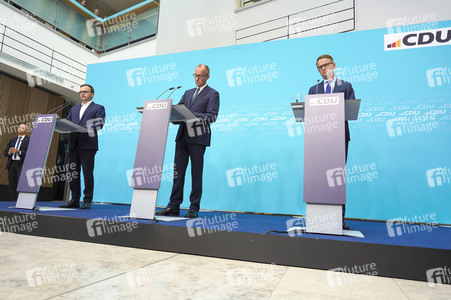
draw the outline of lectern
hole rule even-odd
[[[172,105],[172,99],[166,99],[164,100],[151,100],[145,101],[143,107],[138,107],[137,110],[143,113],[134,165],[132,170],[127,171],[127,176],[130,181],[130,187],[134,188],[133,193],[130,214],[133,218],[148,219],[154,219],[157,197],[160,186],[169,122],[176,123],[193,121],[197,119],[193,113],[183,105]]]
[[[48,114],[44,115],[37,115],[33,125],[33,129],[20,176],[17,189],[19,193],[15,208],[34,209],[41,184],[43,176],[45,175],[45,166],[54,131],[61,133],[80,132],[88,132],[87,129],[77,124],[65,119],[58,119],[58,115],[54,114]]]
[[[307,204],[306,215],[306,232],[339,235],[343,235],[342,222],[342,207],[346,202],[345,148],[345,120],[357,120],[360,100],[356,99],[344,100],[344,93],[333,93],[331,94],[319,94],[306,96],[305,102],[291,103],[293,111],[297,122],[304,122],[304,167],[303,200]]]

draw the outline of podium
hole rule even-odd
[[[306,204],[306,223],[305,232],[314,233],[340,235],[344,234],[342,227],[343,218],[342,213],[342,207],[346,202],[345,148],[345,120],[357,120],[360,103],[359,99],[344,100],[344,93],[334,93],[330,94],[323,94],[307,95],[304,102],[291,103],[291,105],[297,122],[304,122],[304,166],[303,199]],[[355,236],[357,233],[346,230],[349,235]]]
[[[158,192],[160,187],[169,122],[176,124],[184,122],[192,122],[197,119],[193,113],[185,105],[172,105],[172,99],[167,99],[163,100],[146,100],[143,107],[138,107],[137,110],[143,113],[133,170],[127,170],[127,176],[130,186],[133,190],[132,202],[130,210],[130,215],[134,218],[147,219],[151,220],[155,218],[155,211]]]
[[[45,167],[54,131],[61,133],[80,132],[88,132],[87,129],[77,124],[65,119],[58,119],[58,115],[54,114],[47,114],[43,115],[37,115],[33,125],[33,129],[20,176],[17,189],[19,193],[15,208],[35,210],[35,206],[42,179],[45,175]]]

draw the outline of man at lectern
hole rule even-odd
[[[316,66],[320,74],[323,78],[322,82],[318,81],[316,85],[312,86],[309,90],[308,94],[316,94],[339,93],[344,92],[344,99],[355,99],[355,94],[351,83],[345,81],[335,77],[334,70],[336,66],[332,56],[327,54],[325,54],[318,57],[316,61]],[[347,161],[348,146],[350,139],[350,134],[349,130],[348,121],[345,121],[345,157]],[[344,220],[345,210],[345,205],[343,205],[343,229],[349,229],[349,227]]]
[[[17,191],[17,187],[21,172],[24,160],[26,155],[29,142],[30,138],[26,135],[27,129],[26,124],[20,124],[18,127],[18,136],[11,139],[9,141],[4,152],[4,155],[9,158],[6,165],[6,169],[8,169],[8,177],[9,201],[17,201],[18,195]]]
[[[174,181],[170,201],[166,208],[156,213],[158,215],[175,216],[179,216],[180,212],[179,206],[183,201],[183,191],[188,160],[191,160],[191,165],[192,187],[190,197],[190,207],[188,212],[184,217],[191,218],[197,218],[200,207],[200,202],[202,194],[202,182],[204,155],[207,146],[210,146],[211,135],[210,124],[216,120],[219,109],[219,93],[215,90],[207,85],[207,81],[210,77],[210,68],[206,65],[201,64],[196,67],[193,75],[197,87],[186,91],[179,102],[189,108],[198,119],[194,123],[192,119],[180,125],[176,138],[176,146],[174,164]]]
[[[90,85],[84,84],[80,86],[80,97],[82,103],[71,108],[67,119],[83,127],[87,128],[88,133],[74,132],[70,133],[69,148],[69,163],[75,165],[78,176],[70,181],[70,187],[72,196],[70,201],[59,207],[68,208],[79,208],[81,194],[80,175],[81,168],[83,169],[84,185],[84,202],[81,209],[90,209],[93,196],[94,184],[94,178],[93,174],[94,166],[94,160],[98,147],[98,136],[97,131],[103,128],[106,114],[104,106],[94,103],[92,100],[94,96],[94,88]]]

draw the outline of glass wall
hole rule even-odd
[[[70,37],[85,46],[92,49],[98,53],[106,52],[135,42],[146,38],[155,36],[157,31],[158,11],[159,6],[150,4],[159,2],[153,1],[144,1],[139,4],[105,19],[100,18],[96,16],[90,11],[80,5],[77,1],[69,0],[6,0],[6,2],[26,10],[38,20],[50,24],[54,29],[63,34]],[[154,8],[142,11],[145,6]],[[133,11],[141,11],[137,14]]]

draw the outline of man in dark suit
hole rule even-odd
[[[97,131],[103,127],[105,120],[105,110],[104,106],[94,103],[92,100],[94,96],[94,88],[90,85],[84,84],[80,86],[80,96],[82,104],[72,107],[67,118],[67,119],[88,129],[87,133],[74,132],[70,134],[69,147],[69,163],[75,165],[78,176],[70,181],[70,187],[72,195],[71,200],[65,204],[60,206],[64,208],[79,208],[79,204],[81,195],[80,178],[81,167],[83,169],[84,185],[84,202],[81,209],[90,209],[93,196],[94,184],[94,175],[93,177],[95,155],[98,150],[98,136]]]
[[[318,57],[316,63],[317,68],[319,72],[323,78],[323,82],[319,82],[315,85],[310,88],[308,94],[342,93],[343,91],[345,99],[355,99],[355,94],[351,83],[345,81],[335,77],[334,70],[336,66],[332,56],[325,54]],[[348,145],[350,140],[350,134],[349,130],[348,121],[345,121],[345,159],[347,160],[348,149]],[[349,227],[344,220],[345,210],[345,205],[343,205],[343,229],[349,229]]]
[[[176,137],[176,147],[174,163],[174,181],[170,201],[166,208],[156,213],[158,215],[175,216],[179,216],[179,209],[180,205],[183,201],[183,191],[188,160],[191,161],[192,188],[190,196],[190,207],[188,212],[184,217],[191,218],[197,218],[200,207],[200,202],[202,194],[202,182],[204,155],[207,146],[210,146],[211,135],[210,124],[216,120],[219,109],[219,93],[215,90],[207,85],[207,81],[210,76],[210,71],[208,66],[201,64],[196,67],[193,75],[197,88],[187,90],[184,94],[179,104],[183,104],[191,110],[197,118],[181,124]]]
[[[17,201],[18,195],[17,191],[17,187],[21,172],[24,160],[27,150],[30,138],[26,135],[27,129],[26,124],[20,124],[18,127],[18,136],[11,139],[9,141],[4,152],[4,155],[9,158],[6,165],[6,169],[8,169],[8,177],[9,201]]]

